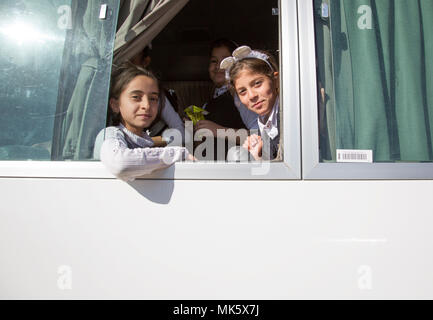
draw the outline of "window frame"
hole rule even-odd
[[[314,5],[313,0],[307,1],[298,1],[299,29],[299,44],[301,100],[302,142],[302,171],[303,179],[308,180],[346,180],[350,179],[369,180],[416,179],[420,180],[433,178],[433,163],[348,163],[320,163],[319,152],[318,109],[316,60],[316,50],[314,20]]]
[[[138,178],[147,180],[152,179],[214,180],[301,180],[300,114],[299,95],[298,27],[297,0],[279,0],[279,28],[280,50],[280,89],[281,121],[281,133],[283,148],[283,161],[277,162],[247,163],[197,162],[193,163],[183,162],[177,163],[169,168]],[[100,161],[50,161],[0,161],[0,177],[5,178],[66,178],[115,179],[107,170]],[[266,173],[260,173],[261,169]]]

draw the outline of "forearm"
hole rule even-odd
[[[130,149],[117,140],[113,139],[105,140],[101,148],[101,160],[110,172],[121,180],[133,180],[137,177],[152,173],[157,170],[169,167],[171,165],[175,162],[184,160],[188,154],[187,148],[179,147],[153,148],[140,148]]]

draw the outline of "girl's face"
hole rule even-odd
[[[116,113],[120,112],[121,118],[121,123],[130,131],[140,136],[143,136],[143,129],[149,126],[153,122],[157,115],[159,102],[159,91],[157,83],[154,79],[141,75],[134,78],[126,87],[122,92],[119,99],[111,98],[110,103],[112,110]]]
[[[274,72],[274,79],[271,79],[266,75],[254,72],[248,69],[242,69],[239,73],[234,83],[235,90],[243,104],[250,110],[261,116],[265,116],[270,114],[277,98],[278,94],[277,88],[278,86],[278,72]]]
[[[213,49],[211,54],[209,66],[209,70],[208,68],[210,79],[212,80],[216,87],[220,87],[224,85],[226,81],[225,76],[225,71],[222,69],[220,69],[220,64],[223,59],[227,57],[231,56],[231,54],[228,48],[224,46],[220,47],[217,47]]]

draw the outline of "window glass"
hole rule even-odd
[[[239,161],[254,160],[253,156],[241,146],[248,135],[271,131],[276,127],[280,128],[271,132],[272,142],[266,144],[269,150],[262,149],[262,160],[268,158],[278,161],[283,160],[280,137],[274,132],[282,132],[281,118],[283,106],[280,107],[275,117],[269,116],[265,129],[260,130],[257,121],[257,114],[240,104],[240,99],[235,98],[221,83],[214,66],[219,65],[220,61],[240,45],[247,45],[254,49],[265,50],[275,59],[278,66],[279,58],[279,19],[278,10],[279,4],[277,0],[267,1],[191,0],[182,10],[152,42],[150,69],[159,75],[165,87],[176,93],[176,110],[182,118],[190,119],[185,111],[190,106],[195,106],[205,110],[203,118],[225,128],[235,128],[239,138],[235,142],[228,129],[220,132],[227,137],[215,139],[204,137],[207,129],[212,129],[212,124],[185,135],[193,138],[193,148],[195,157],[200,161]],[[216,46],[214,41],[223,39],[232,41],[234,46],[230,50],[222,40]],[[193,127],[186,125],[187,130]]]
[[[114,36],[118,9],[118,1],[38,0],[1,0],[0,7],[0,118],[1,123],[0,140],[0,160],[86,160],[92,157],[93,145],[97,132],[105,126],[108,89]],[[101,4],[107,4],[106,17],[100,18]]]
[[[381,1],[363,0],[314,0],[318,75],[320,162],[429,162],[433,160],[432,146],[433,124],[433,0],[385,0]]]

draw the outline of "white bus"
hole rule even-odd
[[[433,236],[432,182],[433,174],[433,2],[429,0],[340,1],[336,0],[157,0],[118,1],[114,0],[2,0],[0,6],[0,196],[0,299],[307,299],[368,299],[433,298]],[[105,127],[111,67],[152,44],[152,67],[169,87],[176,89],[181,106],[204,103],[202,91],[210,85],[207,72],[209,41],[221,37],[273,52],[280,59],[281,157],[277,162],[183,162],[128,183],[115,179],[92,154],[96,134]]]

